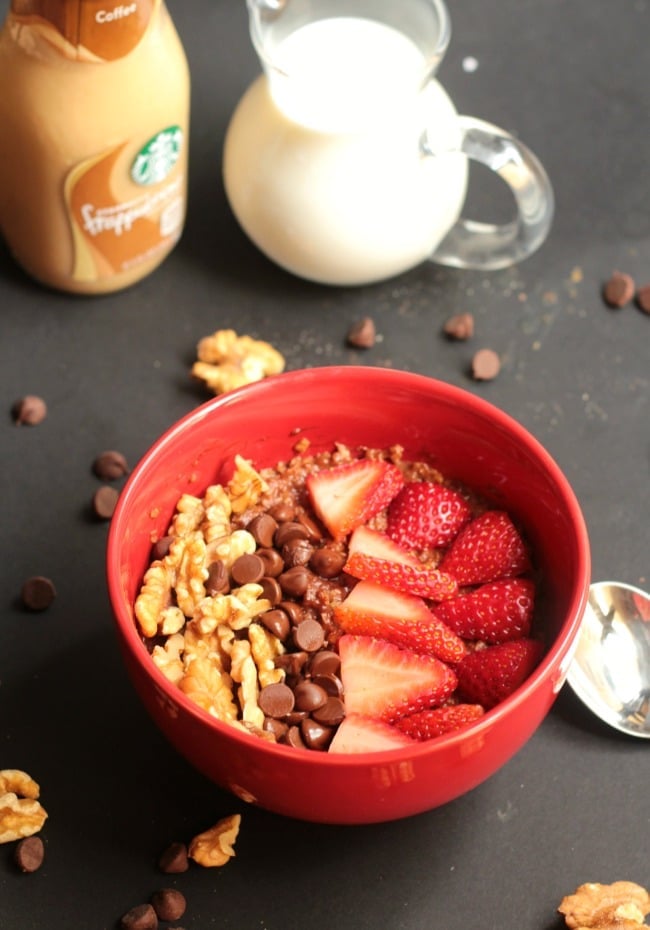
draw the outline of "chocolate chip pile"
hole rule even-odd
[[[332,648],[338,636],[338,628],[333,619],[333,606],[345,598],[351,587],[351,580],[342,572],[347,553],[341,545],[325,541],[321,529],[309,515],[289,502],[282,502],[255,516],[246,528],[254,537],[258,547],[254,553],[240,556],[233,564],[229,576],[222,562],[212,563],[206,589],[211,594],[228,592],[231,581],[237,585],[256,583],[262,587],[264,596],[272,606],[256,618],[282,642],[287,651],[276,658],[275,664],[285,672],[285,681],[269,684],[260,690],[259,704],[265,716],[264,729],[273,734],[277,742],[308,749],[326,750],[344,714],[339,656]]]

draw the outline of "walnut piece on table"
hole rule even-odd
[[[647,890],[638,884],[627,881],[617,881],[611,884],[586,883],[578,887],[574,893],[564,897],[557,911],[564,915],[567,926],[573,930],[635,930],[644,925],[644,919],[650,911],[650,896]]]
[[[214,394],[220,394],[262,379],[270,375],[282,373],[285,366],[285,359],[276,349],[267,342],[247,336],[239,336],[233,329],[218,330],[211,335],[200,340],[197,346],[197,358],[192,367],[192,376],[202,381]]]
[[[238,813],[220,820],[211,828],[193,838],[189,844],[188,855],[199,864],[206,867],[219,867],[224,865],[235,855],[234,844],[239,832],[241,817]]]

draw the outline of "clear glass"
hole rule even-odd
[[[301,276],[333,284],[365,283],[395,275],[427,259],[458,268],[499,269],[518,262],[536,250],[549,234],[554,208],[553,190],[542,164],[522,142],[496,126],[458,113],[435,76],[452,36],[448,12],[442,0],[247,0],[251,39],[259,57],[266,85],[255,87],[234,116],[224,149],[224,178],[231,205],[246,232],[269,257]],[[514,195],[517,216],[509,223],[480,223],[461,216],[467,190],[467,159],[479,162],[498,174]],[[317,26],[318,42],[295,57],[292,41]],[[283,115],[271,127],[268,108],[276,105]],[[392,43],[382,47],[382,40],[397,38],[405,42],[404,50]],[[260,218],[260,201],[271,200],[266,216]],[[381,35],[365,31],[370,27],[387,27]],[[372,54],[368,50],[377,37],[379,43]],[[402,54],[407,45],[416,57]],[[262,127],[252,133],[251,122]]]

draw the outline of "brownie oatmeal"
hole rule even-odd
[[[309,750],[347,752],[388,748],[435,736],[473,721],[520,684],[540,658],[538,644],[529,638],[534,598],[528,551],[507,514],[491,510],[467,489],[455,487],[429,463],[405,461],[402,447],[353,449],[339,443],[330,451],[311,453],[307,449],[272,468],[258,469],[238,455],[228,484],[208,486],[202,498],[182,495],[166,535],[157,541],[134,608],[139,628],[159,669],[193,701],[219,720],[269,741]],[[517,654],[508,657],[515,672],[507,683],[464,661],[474,654],[501,671],[504,661],[491,653],[504,647]],[[468,565],[466,552],[479,553],[478,565]]]

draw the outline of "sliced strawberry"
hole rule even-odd
[[[526,572],[530,567],[528,553],[521,537],[510,518],[505,512],[492,510],[477,516],[463,528],[453,542],[439,565],[440,570],[454,575],[460,585],[482,584],[502,578],[511,578]]]
[[[369,581],[360,581],[340,604],[334,607],[335,617],[341,628],[347,633],[377,637],[424,655],[434,656],[445,662],[457,663],[468,651],[464,641],[432,613],[422,599]]]
[[[467,594],[462,594],[436,605],[434,614],[465,640],[482,640],[490,645],[527,636],[530,632],[534,607],[535,591],[534,583],[527,578],[505,579],[488,583]]]
[[[464,658],[456,668],[458,677],[459,691],[468,701],[481,704],[487,709],[495,706],[511,694],[527,679],[539,662],[543,653],[542,643],[531,639],[523,638],[513,641],[491,646],[471,652]]]
[[[414,745],[414,740],[409,736],[391,724],[355,713],[347,715],[339,726],[328,748],[329,752],[349,754],[382,751]]]
[[[363,526],[357,528],[350,538],[347,562],[344,567],[347,572],[354,577],[375,582],[411,594],[436,600],[441,600],[453,596],[457,591],[458,586],[456,581],[451,575],[445,574],[434,568],[427,568],[413,555],[394,542],[384,534]]]
[[[485,712],[483,707],[479,704],[462,704],[446,705],[421,711],[398,719],[395,724],[396,728],[415,739],[425,741],[447,733],[453,732],[479,719]]]
[[[373,516],[386,507],[405,483],[402,474],[396,466],[382,460],[362,459],[351,463],[320,471],[309,475],[306,480],[307,490],[315,512],[335,539],[339,539],[351,532],[356,527],[365,523]]]
[[[401,649],[389,642],[367,636],[343,635],[338,644],[341,666],[340,674],[343,685],[346,713],[352,714],[356,713],[390,722],[400,716],[442,703],[455,690],[457,679],[451,668],[434,657],[421,655],[409,650]]]
[[[464,497],[452,489],[438,483],[422,481],[406,483],[391,504],[388,511],[387,531],[389,536],[401,545],[409,548],[440,547],[448,545],[455,537],[461,528],[471,517],[470,507]]]

